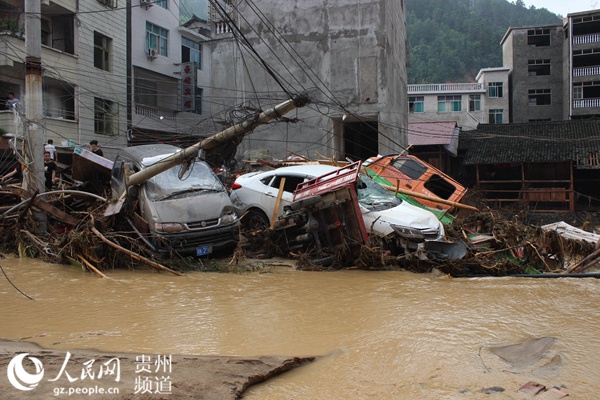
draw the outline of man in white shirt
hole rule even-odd
[[[53,140],[52,139],[48,139],[47,144],[45,144],[44,149],[45,152],[49,152],[52,160],[56,160],[55,158],[56,148],[53,144]]]
[[[16,108],[20,101],[15,97],[13,92],[9,92],[8,95],[8,100],[6,100],[6,104],[8,107],[8,109]]]

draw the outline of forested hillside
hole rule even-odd
[[[556,24],[561,23],[561,18],[545,9],[526,8],[521,0],[510,2],[506,0],[406,0],[407,35],[409,40],[408,63],[408,84],[423,83],[462,82],[472,81],[481,68],[502,66],[502,51],[500,42],[510,26],[522,26]]]

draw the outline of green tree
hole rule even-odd
[[[502,50],[499,44],[510,26],[544,25],[560,24],[561,18],[545,9],[525,8],[522,0],[512,3],[506,0],[476,0],[471,8],[470,0],[407,0],[406,6],[407,33],[409,44],[408,53],[408,83],[463,82],[473,80],[481,68],[502,66]]]

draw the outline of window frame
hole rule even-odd
[[[545,106],[552,105],[551,89],[530,89],[528,92],[528,106]]]
[[[489,82],[488,85],[488,97],[491,98],[502,98],[503,96],[503,82]]]
[[[114,108],[116,107],[116,103],[108,99],[98,97],[94,97],[94,130],[95,134],[110,136],[116,135],[115,122],[115,117],[119,114],[114,112]]]
[[[503,116],[504,110],[502,109],[490,109],[489,112],[488,116],[489,120],[489,124],[502,124],[503,122]],[[499,121],[498,119],[499,116]]]
[[[168,43],[169,45],[168,36],[168,30],[150,22],[146,20],[146,49],[155,49],[157,54],[168,57]]]
[[[469,111],[472,112],[479,112],[482,110],[481,105],[481,95],[479,94],[472,94],[470,95],[469,96]]]
[[[450,96],[438,96],[438,112],[442,113],[449,112],[462,112],[462,95],[452,95]]]
[[[409,113],[424,113],[424,96],[409,96]]]
[[[527,29],[527,45],[531,47],[546,47],[551,45],[551,41],[550,30],[549,28],[536,28],[532,29]]]
[[[196,68],[202,70],[202,44],[198,42],[194,42],[193,40],[183,37],[182,36],[181,46],[189,49],[189,59],[185,60],[183,57],[184,53],[182,48],[182,58],[181,63],[189,62],[196,62]],[[195,53],[196,57],[192,57]]]
[[[551,74],[551,59],[538,59],[536,60],[528,60],[528,76],[547,76]]]
[[[110,61],[111,57],[112,39],[109,37],[99,32],[94,31],[94,66],[95,68],[110,72],[111,70],[111,63]],[[101,43],[96,43],[98,39]]]

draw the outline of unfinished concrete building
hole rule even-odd
[[[307,91],[313,100],[311,104],[288,114],[289,122],[261,127],[242,141],[237,155],[250,154],[280,158],[288,156],[291,152],[313,158],[320,155],[340,159],[363,159],[378,153],[387,154],[397,152],[406,146],[407,119],[405,1],[365,0],[352,1],[334,0],[325,3],[317,1],[283,2],[265,0],[260,2],[260,9],[251,2],[242,2],[234,8],[229,1],[218,1],[211,5],[210,18],[213,22],[212,53],[212,98],[213,114],[243,104],[250,105],[248,112],[275,104],[287,98],[286,91],[295,93]],[[220,119],[225,126],[236,115],[221,115]],[[240,45],[240,40],[247,40],[256,53]],[[266,64],[271,68],[271,73],[264,68]]]

